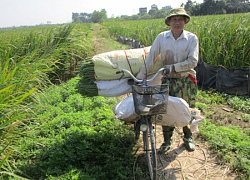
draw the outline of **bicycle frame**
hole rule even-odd
[[[165,88],[165,86],[161,84],[158,88],[158,86],[150,86],[146,83],[153,81],[157,77],[159,73],[165,70],[165,68],[160,68],[157,72],[151,79],[147,80],[148,79],[139,80],[129,71],[125,69],[117,72],[117,73],[123,73],[122,77],[124,76],[124,72],[128,73],[134,80],[136,82],[142,84],[136,84],[132,85],[132,90],[134,102],[135,110],[137,114],[141,115],[140,119],[135,123],[135,128],[134,126],[136,138],[139,138],[140,132],[142,130],[143,138],[143,147],[146,154],[146,159],[147,159],[149,175],[151,180],[157,180],[158,175],[157,172],[157,161],[156,142],[156,138],[154,129],[152,123],[152,116],[158,114],[162,114],[166,113],[166,105],[168,97],[168,84]],[[163,95],[158,97],[159,98],[153,97],[158,95]]]

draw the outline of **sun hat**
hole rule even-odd
[[[170,10],[166,18],[165,19],[165,24],[169,26],[170,26],[169,23],[170,18],[174,16],[183,16],[187,17],[187,19],[185,23],[187,24],[190,20],[190,16],[186,13],[185,9],[180,7],[181,8],[174,8]]]

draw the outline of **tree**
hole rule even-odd
[[[150,11],[149,9],[148,15],[152,16],[151,17],[151,18],[155,18],[154,17],[158,10],[154,10],[156,9],[152,10],[152,8]]]
[[[200,9],[201,15],[214,14],[225,14],[226,12],[226,2],[223,0],[218,1],[212,0],[206,0],[203,4],[202,2]]]
[[[250,12],[250,5],[249,0],[204,0],[204,2],[200,4],[194,3],[192,3],[196,5],[192,5],[189,13],[192,15],[201,15],[218,14],[235,13]],[[188,2],[190,1],[192,0],[188,0]],[[186,4],[187,6],[189,5],[187,4]]]
[[[155,18],[157,19],[164,18],[167,16],[168,13],[169,12],[164,9],[160,9],[162,10],[157,11],[154,17]]]
[[[193,2],[190,0],[188,0],[184,6],[184,9],[189,13],[193,5]]]
[[[201,15],[218,14],[235,13],[250,12],[250,5],[249,0],[203,0],[203,3],[198,3],[195,1],[189,0],[185,3],[186,4],[182,3],[181,7],[185,7],[183,8],[191,15],[197,16]],[[157,9],[153,9],[149,10],[149,12],[143,15],[138,14],[130,16],[126,15],[121,15],[120,17],[116,17],[116,19],[113,15],[112,17],[108,19],[107,17],[107,13],[105,9],[100,10],[102,11],[96,11],[96,10],[92,13],[91,14],[85,13],[72,13],[72,21],[75,22],[88,22],[101,23],[106,20],[110,21],[119,20],[129,20],[150,19],[157,19],[164,18],[166,17],[169,10],[163,9],[159,10]]]
[[[77,22],[90,23],[91,21],[92,14],[84,13],[79,13],[81,14],[77,13],[72,13],[72,20],[73,22]]]
[[[151,16],[149,14],[145,14],[141,16],[141,19],[144,20],[151,19]]]
[[[136,20],[140,19],[140,16],[138,15],[132,15],[130,19],[132,20]]]
[[[123,20],[131,20],[132,17],[127,15],[121,15],[120,19]]]
[[[91,19],[93,23],[101,23],[105,20],[107,19],[107,13],[105,9],[100,10],[102,11],[97,11],[95,10],[92,14],[92,15]]]
[[[90,23],[91,21],[92,14],[84,13],[80,13],[80,17],[79,18],[81,22],[83,22]]]
[[[72,22],[79,22],[79,13],[72,13]]]
[[[190,11],[190,15],[197,16],[201,15],[200,8],[201,10],[201,4],[197,4],[193,6],[192,7]]]

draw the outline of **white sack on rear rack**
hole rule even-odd
[[[199,110],[195,108],[189,108],[189,106],[186,101],[181,98],[170,96],[168,98],[167,114],[163,114],[157,115],[155,120],[158,126],[159,125],[181,127],[183,127],[189,125],[189,123],[192,133],[198,132],[198,124],[203,121],[204,117],[202,116],[201,115],[200,110]],[[140,116],[135,113],[133,97],[131,95],[119,102],[114,109],[115,117],[116,118],[127,122],[137,120]],[[190,124],[190,122],[192,118],[192,123]]]
[[[167,114],[164,114],[156,115],[156,121],[158,125],[173,126],[179,127],[183,127],[189,124],[191,119],[191,113],[189,107],[189,106],[186,101],[181,98],[170,96],[168,97]],[[140,116],[135,113],[134,104],[134,103],[132,95],[124,99],[116,105],[115,109],[114,107],[115,118],[125,121],[132,121],[139,117]]]
[[[99,96],[110,97],[114,97],[126,94],[132,92],[132,86],[127,83],[128,79],[128,78],[119,80],[101,81],[97,81],[95,82],[97,86],[98,90],[98,94]]]
[[[167,114],[163,114],[157,115],[155,121],[156,119],[157,124],[165,126],[169,126],[182,127],[186,126],[190,123],[191,119],[191,114],[190,109],[188,104],[184,99],[176,97],[170,96],[169,95],[167,109]]]
[[[130,95],[117,104],[113,110],[115,115],[114,117],[117,119],[124,120],[122,121],[128,122],[137,120],[139,117],[140,116],[136,114],[135,111],[133,97],[134,96]]]

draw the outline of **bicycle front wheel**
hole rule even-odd
[[[144,149],[146,153],[146,157],[148,166],[149,173],[151,180],[157,180],[157,155],[156,151],[155,136],[154,130],[152,124],[150,116],[149,118],[148,116],[146,121],[147,125],[147,129],[144,131],[143,132],[143,137]]]

